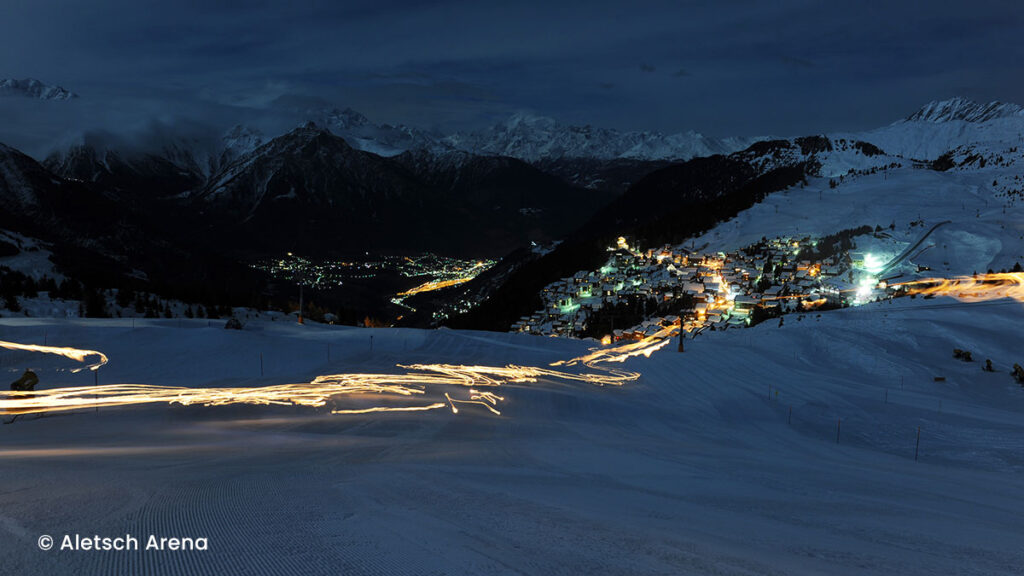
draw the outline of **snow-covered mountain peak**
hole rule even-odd
[[[57,101],[65,101],[78,98],[78,95],[60,86],[46,84],[34,78],[16,79],[0,79],[0,96],[17,96],[42,100]]]
[[[633,160],[683,160],[699,156],[730,153],[745,148],[758,138],[710,138],[693,131],[667,135],[659,132],[641,131],[622,132],[607,128],[567,125],[548,117],[519,112],[489,129],[475,132],[451,134],[443,141],[455,148],[479,154],[508,156],[531,162],[550,160],[587,158],[598,160],[628,159]]]
[[[270,141],[281,140],[296,141],[307,142],[322,135],[326,135],[330,136],[335,134],[330,129],[314,121],[308,121],[281,136]]]
[[[325,112],[323,115],[325,122],[329,127],[341,130],[347,130],[356,129],[370,124],[369,119],[364,115],[350,108],[346,108],[342,110],[334,108]]]
[[[496,130],[510,131],[519,129],[534,130],[549,130],[558,128],[557,121],[549,117],[536,115],[526,112],[518,112],[513,114],[507,119],[496,126]]]
[[[986,104],[980,104],[964,97],[956,97],[951,99],[930,102],[913,114],[906,118],[906,121],[920,121],[936,123],[956,120],[979,123],[1002,117],[1024,116],[1024,108],[1016,104],[993,101]]]
[[[238,155],[246,153],[260,146],[265,140],[263,133],[259,130],[250,126],[236,125],[222,136],[222,142],[225,150],[229,150]]]
[[[449,145],[442,143],[436,135],[426,131],[402,125],[377,124],[362,114],[350,108],[325,108],[317,110],[310,109],[303,112],[306,117],[331,133],[342,138],[354,148],[383,156],[394,156],[406,151],[425,150],[440,153],[450,149]]]
[[[983,105],[965,98],[958,97],[929,103],[913,114],[887,126],[863,132],[848,134],[832,134],[832,138],[843,137],[866,141],[876,145],[890,154],[923,161],[931,161],[954,149],[981,144],[1001,150],[1005,146],[1016,146],[1024,140],[1024,108],[1016,104],[995,101]]]

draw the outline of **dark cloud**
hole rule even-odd
[[[142,130],[153,122],[173,123],[178,119],[221,126],[241,121],[280,123],[274,103],[282,98],[305,98],[359,110],[374,120],[444,129],[489,125],[515,110],[528,109],[572,122],[632,129],[697,130],[710,134],[792,134],[873,127],[904,116],[928,100],[956,95],[1024,102],[1024,41],[1020,38],[1024,14],[1014,3],[979,0],[969,4],[936,0],[923,9],[916,0],[870,1],[846,5],[799,0],[719,2],[640,1],[631,3],[590,1],[481,3],[468,0],[373,0],[234,3],[225,1],[138,2],[134,0],[14,0],[6,4],[0,24],[0,77],[36,77],[80,93],[81,102],[63,109],[0,105],[0,138],[28,139],[37,143],[82,129]]]

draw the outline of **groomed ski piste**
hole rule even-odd
[[[481,407],[414,413],[340,415],[308,407],[235,405],[222,407],[153,405],[83,410],[18,421],[1,429],[4,486],[0,499],[5,574],[654,574],[859,574],[1020,573],[1024,479],[1024,392],[1007,372],[1020,353],[1022,305],[1014,301],[967,303],[938,298],[897,301],[710,335],[623,364],[642,373],[640,381],[617,388],[546,381],[503,385],[500,417]],[[207,327],[206,322],[138,321],[134,330],[122,321],[8,321],[0,336],[55,340],[105,352],[111,361],[97,372],[100,382],[145,382],[171,386],[256,386],[338,372],[392,371],[397,363],[436,361],[539,365],[587,351],[583,342],[522,336],[444,331],[341,329],[268,323],[239,332]],[[209,551],[79,552],[37,549],[39,534],[206,536]],[[44,385],[93,383],[92,372],[68,373],[75,362],[7,353],[3,368],[13,380],[27,363],[35,367]],[[951,358],[954,345],[991,357],[996,373]],[[917,428],[922,428],[918,460],[914,461]],[[264,377],[259,377],[258,352],[264,353]]]
[[[333,413],[384,405],[383,394],[371,391],[333,399],[321,406],[235,403],[216,406],[159,402],[26,414],[1,427],[0,574],[45,574],[1019,574],[1024,563],[1024,391],[1009,372],[1024,359],[1024,304],[1013,298],[904,298],[765,322],[751,329],[703,333],[678,352],[676,340],[651,353],[597,366],[640,375],[610,386],[547,375],[490,388],[502,401],[454,405],[436,391],[441,407],[424,411]],[[134,384],[195,389],[243,389],[309,383],[331,374],[405,374],[411,365],[520,366],[578,374],[596,372],[585,364],[551,366],[589,353],[595,342],[521,335],[443,330],[363,329],[252,320],[239,332],[205,320],[84,320],[13,318],[0,320],[0,340],[101,351],[110,361],[93,373],[71,358],[16,350],[0,351],[0,373],[13,380],[30,367],[41,377],[38,389]],[[895,254],[922,234],[907,222],[952,220],[927,239],[935,245],[921,257],[932,275],[961,275],[1010,265],[1021,253],[1020,206],[996,200],[985,187],[992,174],[943,174],[907,169],[854,179],[831,191],[823,181],[775,195],[697,240],[727,249],[773,233],[825,233],[861,224],[896,224],[883,248]],[[36,545],[40,535],[125,535],[208,538],[207,551],[43,551]],[[468,399],[468,387],[448,384],[452,398]],[[973,363],[953,358],[954,348],[972,351]],[[995,372],[981,370],[989,358]]]

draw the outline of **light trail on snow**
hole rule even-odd
[[[606,349],[592,349],[592,353],[576,358],[552,363],[552,366],[572,366],[580,364],[593,368],[597,363],[612,362],[622,363],[629,358],[639,356],[649,357],[656,351],[667,345],[676,332],[675,328],[666,328],[655,334],[635,342]],[[629,377],[636,373],[618,372],[605,369],[611,373],[617,373],[631,381],[637,378]]]
[[[209,406],[222,406],[236,404],[324,407],[330,404],[333,414],[428,411],[448,407],[456,414],[460,403],[481,406],[496,415],[502,414],[497,408],[506,398],[488,390],[510,384],[535,383],[543,379],[600,386],[619,386],[639,379],[640,373],[610,368],[604,364],[619,363],[640,356],[647,357],[668,345],[678,329],[671,327],[643,339],[610,347],[594,347],[585,355],[552,363],[548,366],[428,364],[397,365],[404,373],[346,373],[321,375],[308,382],[255,387],[194,388],[130,384],[58,388],[28,392],[0,391],[0,410],[8,414],[26,414],[67,411],[88,408],[128,406],[156,403]],[[888,285],[902,290],[905,295],[948,296],[963,302],[980,302],[1006,298],[1024,302],[1024,273],[1013,272],[914,280]],[[61,356],[82,363],[95,356],[95,361],[72,371],[95,370],[109,362],[107,356],[98,351],[66,347],[46,346],[0,341],[0,348]],[[372,406],[336,406],[346,397],[358,403],[372,403]],[[424,398],[427,402],[407,404],[411,398]],[[584,367],[581,371],[563,370],[571,367]],[[386,399],[384,405],[376,401]]]
[[[931,278],[891,284],[888,286],[904,288],[907,295],[948,296],[963,302],[977,302],[1008,298],[1024,303],[1024,272],[1006,272],[947,278]]]
[[[66,347],[43,346],[17,343],[4,341],[0,341],[0,347],[12,350],[17,350],[42,353],[61,356],[81,362],[90,356],[98,356],[98,361],[92,364],[74,369],[71,372],[79,372],[86,369],[94,371],[108,363],[108,357],[99,351],[78,349]]]
[[[502,413],[496,407],[506,399],[494,392],[479,388],[494,388],[513,383],[537,383],[541,378],[606,386],[618,386],[639,379],[640,373],[606,368],[598,364],[610,362],[622,362],[631,357],[649,355],[667,345],[675,329],[669,328],[642,340],[605,349],[595,348],[589,354],[566,361],[554,362],[552,366],[583,366],[591,372],[576,373],[545,367],[507,365],[495,366],[440,364],[398,365],[405,373],[348,373],[321,375],[307,383],[294,383],[257,387],[196,388],[139,384],[111,384],[99,386],[66,387],[26,392],[0,391],[0,411],[9,414],[31,414],[66,411],[88,408],[130,406],[154,403],[211,406],[239,404],[321,407],[332,404],[332,414],[365,414],[369,413],[426,411],[449,407],[455,413],[460,412],[456,404],[470,404],[482,406],[497,416]],[[103,362],[87,366],[94,370],[106,362],[107,357],[96,351],[34,346],[0,341],[0,347],[57,354],[82,362],[91,355],[99,355]],[[385,398],[391,403],[415,397],[433,397],[436,401],[426,404],[339,408],[334,406],[346,395],[357,401]],[[459,398],[459,389],[466,390],[466,396]]]
[[[966,303],[976,303],[1008,298],[1024,303],[1024,272],[1003,272],[983,274],[958,276],[950,278],[935,277],[880,284],[879,288],[900,289],[894,296],[947,296]],[[802,293],[761,299],[765,301],[772,300],[803,299],[804,306],[809,309],[819,307],[827,302],[826,298],[809,299],[813,294]],[[861,287],[841,290],[842,293],[859,292],[865,288]],[[872,281],[871,286],[877,285]]]
[[[439,402],[428,405],[422,406],[394,407],[374,407],[362,409],[350,409],[332,410],[332,414],[365,414],[379,412],[403,412],[426,411],[436,409],[445,408],[447,404]]]

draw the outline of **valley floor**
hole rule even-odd
[[[1020,574],[1024,531],[1024,391],[1007,373],[1014,362],[1023,362],[1024,306],[1011,300],[969,304],[939,298],[898,301],[772,322],[749,329],[706,334],[688,342],[681,355],[673,345],[624,365],[643,377],[621,388],[547,382],[503,386],[500,417],[476,407],[403,414],[332,415],[325,409],[256,406],[105,408],[17,421],[0,429],[0,572],[14,574],[885,574]],[[7,319],[0,322],[0,339],[102,350],[111,360],[98,373],[98,381],[183,386],[251,386],[305,381],[326,373],[393,371],[396,363],[433,362],[540,365],[586,352],[586,342],[506,334],[297,326],[280,322],[253,323],[240,332],[208,327],[207,321],[135,321]],[[207,537],[208,551],[40,551],[38,537],[72,535]],[[70,373],[71,361],[19,352],[2,352],[0,372],[13,380],[28,366],[38,371],[42,388],[93,383],[92,373]],[[972,350],[974,363],[953,360],[952,348]],[[982,372],[983,359],[991,357],[997,373]],[[913,457],[920,426],[919,460]]]

